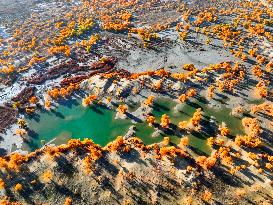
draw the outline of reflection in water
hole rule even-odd
[[[154,127],[149,127],[146,122],[142,122],[133,124],[130,119],[122,120],[116,120],[115,117],[116,111],[107,109],[101,106],[92,106],[87,109],[76,103],[68,106],[65,103],[61,105],[53,112],[45,112],[39,114],[39,120],[29,119],[28,120],[29,127],[31,131],[30,133],[31,142],[28,147],[32,150],[42,146],[41,140],[43,140],[47,143],[59,145],[60,144],[65,143],[72,138],[80,138],[78,139],[91,138],[94,142],[103,146],[113,140],[118,136],[122,136],[126,134],[130,126],[135,125],[136,127],[136,136],[142,139],[147,144],[159,142],[166,136],[170,137],[172,143],[178,144],[182,136],[188,136],[190,145],[194,150],[198,150],[205,153],[209,153],[210,149],[206,143],[206,139],[217,134],[210,131],[214,129],[210,124],[211,116],[215,117],[217,124],[225,122],[232,131],[231,135],[242,134],[241,120],[230,115],[230,109],[224,108],[216,110],[208,107],[203,100],[184,103],[178,112],[174,108],[177,104],[177,103],[168,99],[162,98],[160,99],[156,99],[153,108],[153,113],[156,118],[156,122],[160,123],[160,119],[163,114],[170,116],[172,129],[167,130],[164,134],[160,134],[154,138],[153,134],[155,131]],[[176,130],[177,126],[176,126],[180,121],[189,120],[195,111],[195,109],[201,107],[204,112],[204,119],[202,122],[205,129],[200,133],[194,132],[189,135],[185,133],[177,133],[172,130]],[[134,111],[138,108],[139,104],[130,104],[130,112]]]

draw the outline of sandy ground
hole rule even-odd
[[[149,70],[154,70],[162,68],[167,68],[172,67],[171,71],[176,72],[181,70],[182,65],[187,64],[194,64],[198,68],[202,68],[212,64],[220,63],[226,61],[234,61],[235,59],[228,51],[223,48],[222,43],[218,40],[213,41],[212,45],[204,45],[205,38],[203,34],[193,34],[190,40],[185,43],[181,42],[177,39],[170,46],[166,47],[163,46],[161,49],[149,50],[150,49],[145,50],[138,48],[129,51],[128,57],[124,60],[119,61],[117,68],[125,68],[132,72],[139,72]],[[164,38],[174,39],[177,38],[178,33],[173,30],[175,29],[170,29],[170,31],[163,33]]]
[[[5,189],[0,189],[0,196],[11,195],[17,200],[30,204],[38,203],[63,204],[67,196],[71,197],[74,204],[185,204],[185,198],[191,196],[194,204],[206,204],[201,197],[205,190],[210,190],[214,198],[208,203],[217,204],[273,204],[272,197],[272,176],[267,169],[264,173],[259,173],[258,167],[253,166],[253,161],[248,156],[246,151],[235,146],[231,140],[226,139],[226,146],[232,145],[233,151],[242,153],[238,164],[242,165],[240,160],[249,165],[247,169],[237,172],[234,176],[230,175],[228,166],[223,166],[219,164],[210,171],[206,172],[192,162],[192,158],[181,158],[157,160],[154,152],[145,152],[135,147],[128,153],[118,152],[108,152],[100,159],[91,163],[91,172],[87,174],[83,159],[90,153],[77,151],[62,153],[54,159],[45,154],[40,155],[34,160],[24,164],[20,173],[13,170],[1,173],[1,177],[5,182]],[[181,69],[182,65],[192,63],[199,69],[209,65],[226,61],[238,61],[250,69],[252,65],[232,56],[218,39],[213,39],[209,46],[204,44],[206,39],[203,34],[192,32],[185,43],[178,40],[178,35],[173,27],[158,34],[165,43],[151,48],[141,48],[139,39],[134,36],[131,40],[127,40],[127,35],[119,34],[111,34],[112,42],[100,48],[90,61],[99,59],[99,54],[113,56],[118,58],[116,69],[125,69],[133,73],[164,68],[171,72],[186,72]],[[143,102],[148,96],[165,97],[177,101],[178,95],[193,86],[197,89],[198,96],[207,99],[207,84],[201,84],[192,79],[189,84],[178,83],[170,79],[165,79],[164,85],[173,84],[174,86],[165,93],[155,92],[145,88],[137,94],[132,94],[132,88],[139,87],[140,81],[129,81],[121,78],[116,84],[100,79],[100,76],[95,76],[81,83],[86,95],[98,92],[100,97],[115,96],[118,90],[124,94],[124,102]],[[223,98],[229,99],[224,102],[224,106],[231,109],[242,105],[248,112],[250,107],[247,101],[257,99],[253,94],[253,89],[258,80],[251,75],[251,70],[247,69],[248,79],[232,93],[225,93],[218,96],[208,102],[208,106],[218,109],[223,106],[219,101]],[[45,67],[38,65],[27,71],[11,86],[0,85],[0,105],[5,103],[18,94],[21,90],[27,86],[24,79],[43,70],[43,71],[61,62],[61,59],[48,59],[49,66]],[[6,154],[14,151],[19,152],[27,151],[21,138],[14,134],[18,126],[13,124],[5,133],[0,133],[0,150]],[[38,96],[42,98],[48,89],[59,85],[64,76],[36,86]],[[256,115],[264,131],[263,138],[270,139],[272,135],[272,127],[268,127],[271,120],[263,115]],[[273,44],[265,40],[259,42],[264,54],[272,59]],[[141,107],[132,113],[134,117],[144,120],[150,109]],[[0,0],[0,8],[4,8],[7,2],[12,3],[13,13],[22,8],[22,2],[16,3]],[[48,144],[63,144],[69,139],[60,139],[56,138]],[[20,182],[23,186],[22,192],[14,191],[15,184]],[[46,10],[43,4],[39,4],[36,10],[41,11]],[[46,180],[44,174],[48,170],[53,176]],[[134,131],[132,126],[128,132],[126,138],[132,136]],[[194,165],[193,171],[187,171],[187,165]],[[7,10],[0,10],[1,17],[6,15]],[[158,80],[147,77],[148,81],[155,83]],[[32,8],[28,7],[24,13],[27,16]],[[193,156],[197,157],[189,148],[185,148]],[[245,191],[243,196],[236,194],[241,190]],[[117,114],[116,118],[123,118],[127,116]],[[23,6],[27,6],[33,1],[26,1]],[[272,153],[273,149],[269,146],[267,151]],[[118,96],[113,102],[120,102]],[[13,178],[9,181],[8,172]],[[6,35],[1,29],[0,35]],[[107,32],[101,36],[107,38]],[[154,133],[155,137],[160,130]]]
[[[264,179],[259,179],[256,184],[257,178],[250,179],[256,175],[251,176],[246,173],[239,173],[236,180],[224,170],[217,166],[210,171],[205,171],[201,169],[194,163],[190,157],[165,157],[161,160],[155,159],[155,153],[153,150],[149,151],[143,151],[137,147],[135,143],[130,142],[130,151],[126,152],[122,151],[122,146],[116,151],[105,152],[100,159],[92,161],[87,164],[84,161],[84,157],[90,155],[80,148],[77,154],[72,152],[60,153],[58,157],[53,158],[46,154],[40,155],[30,162],[22,165],[22,169],[27,166],[27,171],[23,172],[22,175],[10,170],[13,175],[13,181],[5,180],[5,189],[1,191],[0,195],[13,194],[13,199],[29,204],[46,203],[63,204],[67,197],[71,198],[74,204],[174,204],[185,204],[190,196],[192,200],[193,204],[249,204],[249,201],[256,204],[263,202],[268,204],[272,203],[272,190],[267,189],[267,183],[261,183]],[[201,199],[206,189],[212,193],[212,199],[206,202]],[[14,191],[14,186],[18,183],[23,184],[23,190],[19,192]],[[187,171],[189,165],[192,167],[192,171]]]

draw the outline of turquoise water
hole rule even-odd
[[[155,101],[155,108],[153,113],[156,117],[159,123],[161,116],[165,113],[169,115],[172,123],[176,125],[181,121],[185,120],[189,120],[193,115],[197,108],[202,108],[204,118],[202,122],[204,127],[210,128],[209,118],[214,115],[216,121],[218,125],[225,121],[227,127],[231,128],[231,135],[235,136],[237,134],[243,134],[243,128],[241,123],[241,119],[235,117],[230,115],[231,109],[225,108],[215,109],[208,107],[206,103],[201,100],[196,100],[192,102],[188,102],[183,104],[183,108],[179,112],[175,112],[173,108],[177,103],[173,101],[166,99],[159,99]],[[204,133],[206,132],[196,133],[195,132],[187,136],[189,139],[189,144],[197,151],[203,152],[207,154],[211,151],[209,146],[207,145],[206,140],[209,137],[216,136],[217,133]],[[177,144],[180,142],[180,138],[174,134],[172,135],[167,135],[171,137],[171,141]],[[213,130],[212,126],[210,130]]]
[[[33,143],[29,146],[32,150],[42,146],[40,141],[44,139],[46,143],[55,138],[57,140],[52,142],[55,144],[59,144],[63,143],[67,140],[73,138],[77,138],[82,139],[87,138],[91,138],[97,143],[101,145],[106,145],[110,141],[116,138],[117,136],[126,134],[127,131],[131,124],[130,120],[115,120],[115,111],[106,109],[106,108],[97,106],[93,106],[85,108],[79,104],[74,104],[70,106],[60,105],[56,110],[52,112],[48,112],[40,113],[38,120],[32,119],[28,119],[28,125],[30,129],[36,133],[33,138]],[[63,140],[61,139],[66,138]]]
[[[42,139],[46,143],[51,142],[58,145],[66,142],[72,138],[80,138],[78,139],[91,138],[94,142],[103,146],[113,140],[118,136],[122,136],[127,133],[130,126],[135,125],[137,129],[136,135],[144,141],[144,143],[149,144],[162,141],[163,137],[168,136],[170,137],[172,143],[179,144],[181,136],[177,136],[177,134],[170,131],[157,137],[151,137],[154,131],[154,127],[149,127],[146,122],[134,124],[129,119],[121,120],[115,120],[116,110],[108,110],[107,108],[97,105],[93,105],[86,108],[76,101],[67,105],[66,103],[60,105],[55,111],[49,112],[40,112],[39,115],[32,118],[27,119],[28,125],[31,131],[30,134],[31,141],[27,144],[32,151],[42,146],[41,141]],[[173,108],[177,103],[168,99],[163,98],[159,99],[156,99],[153,108],[153,113],[156,118],[156,122],[160,124],[160,119],[163,114],[166,114],[170,116],[171,122],[175,126],[181,121],[190,119],[197,108],[201,107],[205,113],[204,115],[205,119],[204,122],[209,119],[210,116],[214,115],[218,123],[225,121],[228,127],[232,128],[232,134],[241,134],[242,132],[241,120],[229,115],[230,110],[225,108],[225,109],[216,110],[209,108],[205,104],[200,101],[185,103],[180,112],[175,112]],[[190,144],[195,151],[199,151],[205,153],[209,153],[210,149],[206,143],[206,138],[210,137],[210,134],[200,133],[194,133],[189,135],[188,134]],[[129,111],[131,112],[135,110],[139,107],[139,104],[129,104]]]

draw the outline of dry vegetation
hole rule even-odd
[[[0,158],[0,188],[2,199],[1,204],[143,204],[205,204],[209,203],[230,204],[273,204],[272,194],[273,176],[272,125],[273,113],[272,97],[273,39],[273,12],[269,6],[273,1],[236,1],[224,0],[192,1],[190,5],[182,1],[120,1],[86,0],[78,4],[66,2],[55,2],[54,7],[45,9],[41,12],[34,12],[31,17],[21,22],[7,23],[12,38],[0,38],[0,81],[3,91],[17,87],[16,92],[3,99],[4,107],[0,107],[0,133],[16,122],[19,114],[33,115],[38,110],[52,111],[61,99],[67,99],[85,90],[82,102],[83,107],[102,105],[108,106],[113,101],[122,102],[116,110],[121,119],[128,117],[127,97],[135,97],[142,91],[148,91],[149,95],[141,104],[142,108],[152,109],[155,97],[160,94],[168,96],[182,105],[203,97],[207,105],[223,96],[230,99],[239,98],[244,102],[233,108],[232,115],[240,117],[245,134],[232,136],[232,129],[224,124],[216,125],[216,134],[206,139],[213,152],[208,156],[192,156],[187,137],[182,137],[179,145],[172,145],[168,136],[159,144],[145,145],[137,138],[126,139],[119,137],[105,147],[101,147],[90,140],[71,140],[65,145],[54,147],[46,147],[25,155],[13,153]],[[186,63],[174,69],[167,67],[154,68],[143,70],[137,68],[132,72],[117,67],[118,62],[127,60],[131,50],[154,51],[162,52],[177,44],[185,46],[190,54],[190,48],[200,48],[197,44],[206,45],[207,50],[219,47],[217,51],[225,50],[233,57],[228,61],[200,66]],[[205,128],[203,124],[204,118],[201,108],[197,108],[189,120],[180,122],[176,125],[172,124],[172,120],[167,114],[163,114],[158,122],[151,112],[145,113],[145,120],[149,126],[159,129],[163,132],[170,129],[185,133],[202,132]],[[20,129],[16,130],[16,135],[23,137],[28,131],[26,122],[20,118],[18,122]],[[98,86],[102,81],[114,87],[111,92]],[[262,99],[263,103],[250,105],[245,102],[255,99]],[[91,89],[83,89],[91,86],[95,76],[99,76],[99,82]],[[164,36],[167,32],[174,32],[176,40]]]
[[[247,204],[250,200],[254,203],[272,203],[271,193],[257,184],[250,186],[243,179],[235,178],[216,164],[218,157],[197,157],[196,162],[180,148],[165,146],[152,145],[146,146],[137,138],[132,138],[128,140],[119,137],[104,148],[95,144],[90,140],[71,140],[68,144],[57,147],[49,147],[24,156],[15,154],[1,159],[1,188],[9,197],[2,199],[1,203],[36,204],[46,203],[69,204],[92,204],[96,203],[103,204],[158,204],[185,204],[198,204],[216,202],[224,204],[236,203]]]

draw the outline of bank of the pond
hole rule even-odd
[[[61,103],[58,108],[50,112],[41,112],[36,116],[27,119],[28,125],[30,130],[29,133],[30,140],[27,144],[30,150],[34,150],[42,146],[43,143],[50,143],[58,145],[66,142],[72,138],[78,138],[82,139],[87,138],[91,138],[94,142],[103,146],[113,140],[118,136],[122,136],[126,134],[131,125],[136,125],[136,136],[142,139],[146,145],[162,141],[163,137],[168,136],[170,137],[172,143],[179,144],[181,136],[171,131],[157,136],[152,136],[155,131],[154,127],[149,127],[146,122],[133,124],[130,119],[120,120],[122,119],[115,119],[116,111],[114,110],[110,110],[102,106],[95,105],[85,108],[76,100],[72,103]],[[197,108],[201,107],[204,112],[204,123],[207,123],[209,127],[211,116],[214,116],[217,123],[225,122],[231,129],[233,134],[242,134],[241,120],[230,115],[230,109],[224,108],[217,110],[210,108],[204,103],[200,101],[189,102],[185,103],[179,111],[175,111],[174,107],[178,104],[170,99],[160,98],[161,99],[156,99],[153,108],[153,113],[155,116],[158,123],[162,115],[165,114],[169,115],[173,126],[175,126],[181,121],[190,119]],[[210,150],[206,143],[206,139],[210,137],[209,133],[205,133],[201,132],[188,135],[189,143],[194,151],[208,154]],[[137,109],[140,104],[136,103],[130,105],[129,111],[133,111]]]

